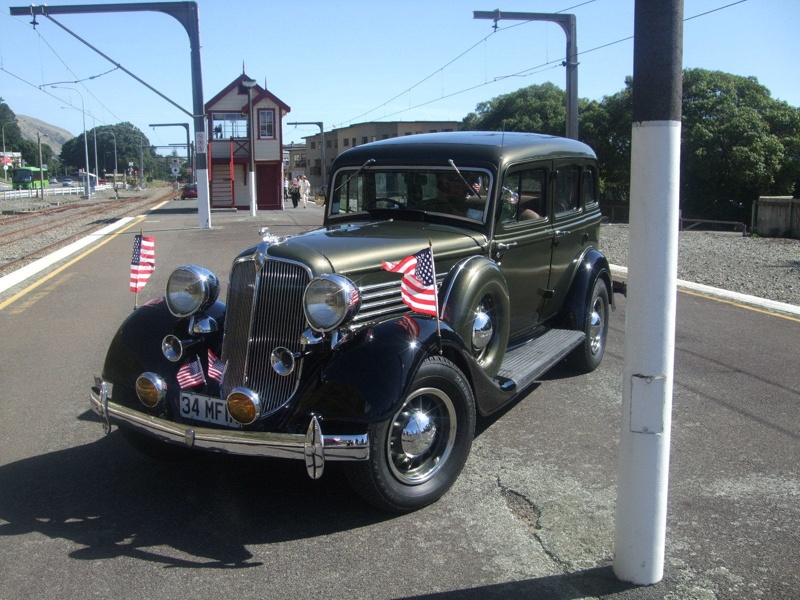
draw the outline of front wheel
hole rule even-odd
[[[475,428],[475,411],[473,394],[463,374],[451,361],[435,355],[423,363],[403,403],[389,420],[369,426],[370,460],[349,465],[348,477],[353,488],[375,507],[394,512],[405,512],[421,508],[438,500],[453,484],[463,468],[470,450]]]
[[[595,283],[585,311],[584,321],[582,326],[585,336],[583,343],[574,350],[570,358],[573,366],[578,372],[587,373],[593,371],[600,365],[605,351],[609,319],[609,294],[607,285],[603,279],[598,278]]]

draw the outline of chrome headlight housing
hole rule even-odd
[[[355,284],[345,277],[333,274],[324,274],[312,280],[306,287],[303,300],[305,316],[313,329],[318,331],[327,332],[335,329],[353,318],[360,308],[361,302],[360,292]]]
[[[219,293],[219,280],[211,271],[199,266],[188,265],[179,267],[170,275],[166,290],[166,302],[169,310],[175,317],[188,317],[206,309],[216,301]]]

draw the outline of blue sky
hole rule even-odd
[[[199,0],[204,96],[207,101],[241,73],[243,62],[246,72],[292,108],[285,121],[322,121],[327,129],[372,120],[461,120],[481,102],[533,84],[551,81],[563,88],[566,76],[560,62],[565,53],[565,36],[557,24],[501,21],[495,33],[491,21],[473,19],[473,10],[576,14],[579,57],[579,97],[595,99],[618,92],[632,71],[633,0],[481,0],[331,1]],[[0,95],[16,113],[38,118],[77,134],[82,131],[81,100],[73,91],[37,87],[58,82],[80,89],[86,106],[88,126],[130,121],[142,130],[156,146],[185,142],[185,130],[180,127],[151,129],[147,124],[187,122],[189,117],[128,76],[47,19],[39,16],[37,30],[32,29],[29,17],[10,17],[9,6],[27,6],[12,0],[0,10]],[[800,0],[684,0],[684,68],[702,68],[755,77],[777,98],[800,107]],[[54,18],[187,110],[192,108],[188,37],[179,23],[165,14],[147,12],[118,14],[60,15]],[[302,142],[303,137],[318,132],[317,126],[284,126],[284,142]],[[100,4],[81,0],[47,4]]]

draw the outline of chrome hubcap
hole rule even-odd
[[[603,319],[604,311],[604,304],[601,298],[597,298],[594,303],[593,310],[590,316],[589,329],[590,351],[595,355],[599,352],[602,346],[604,325]]]
[[[388,436],[386,449],[390,470],[397,479],[406,485],[419,485],[431,479],[446,462],[452,451],[455,441],[457,420],[453,402],[444,391],[434,388],[424,388],[414,392],[394,416]]]

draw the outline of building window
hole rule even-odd
[[[355,147],[356,145],[356,139],[354,136],[352,139],[352,146]]]
[[[344,147],[348,147],[350,145],[350,141],[348,138],[344,138],[343,141],[343,145]]]
[[[275,139],[275,113],[274,109],[258,109],[259,131],[259,139]]]
[[[239,113],[212,113],[212,125],[213,139],[243,138],[247,138],[247,116]]]
[[[315,150],[316,148],[316,142],[312,141],[311,143],[310,141],[310,148],[311,150]]]
[[[329,139],[327,140],[326,141],[326,147],[328,148],[332,148],[332,141],[333,140]]]
[[[368,143],[368,139],[367,136],[362,136],[361,140],[361,144],[365,144]]]

